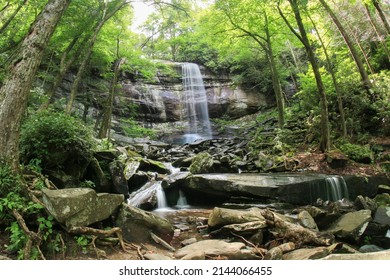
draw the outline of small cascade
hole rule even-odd
[[[179,197],[176,205],[175,208],[180,209],[185,209],[190,207],[190,206],[187,201],[187,199],[183,192],[181,191],[183,190],[179,190]]]
[[[345,180],[342,176],[331,175],[325,177],[321,180],[317,180],[311,185],[310,192],[310,197],[312,202],[314,202],[319,198],[325,201],[338,201],[344,199],[349,199],[348,190]]]
[[[199,66],[193,63],[183,63],[182,66],[183,86],[184,92],[182,99],[183,109],[183,116],[188,124],[188,128],[183,140],[184,143],[191,143],[199,139],[211,139],[212,135],[211,126],[209,118],[207,96]]]
[[[347,186],[345,181],[343,177],[339,176],[330,176],[332,177],[328,177],[325,179],[326,183],[327,200],[334,201],[342,200],[343,198],[347,199],[349,198]]]
[[[161,182],[160,183],[156,188],[157,207],[157,211],[159,209],[163,209],[168,208],[168,205],[165,193],[162,187]]]
[[[165,192],[163,191],[161,181],[153,181],[146,184],[141,188],[131,194],[128,200],[128,204],[132,206],[139,207],[144,204],[149,204],[154,206],[157,201],[157,209],[163,209],[168,208],[167,198],[166,200]]]

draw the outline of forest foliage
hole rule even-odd
[[[123,76],[154,82],[156,74],[176,75],[171,69],[158,61],[191,62],[202,64],[213,72],[230,76],[234,85],[274,97],[276,110],[258,117],[259,124],[269,115],[277,120],[274,152],[285,153],[293,151],[294,137],[289,129],[292,122],[304,128],[303,142],[325,151],[332,149],[340,150],[354,160],[366,163],[373,162],[373,148],[368,145],[374,137],[388,139],[390,131],[390,2],[386,0],[274,0],[270,1],[262,0],[142,0],[153,11],[139,28],[130,28],[134,21],[133,0],[0,0],[0,135],[0,225],[7,224],[11,239],[10,250],[17,252],[19,258],[40,258],[40,245],[51,246],[50,250],[58,250],[61,237],[53,231],[52,217],[45,214],[41,205],[30,201],[21,185],[21,167],[35,174],[45,169],[56,168],[71,154],[76,158],[91,157],[94,147],[94,137],[109,138],[115,96],[119,94],[120,80]],[[137,126],[133,103],[127,108],[132,118],[122,121],[126,135],[155,137],[155,132]],[[20,220],[20,214],[31,217],[40,235],[33,248],[34,233],[24,230],[15,220]],[[263,127],[257,127],[251,143],[254,150],[261,148]],[[67,76],[73,76],[68,96],[59,100],[56,95],[63,84],[69,83]],[[93,125],[88,118],[88,109],[94,106],[99,107],[101,114]],[[33,183],[37,189],[45,184],[44,177]],[[27,70],[22,73],[17,71],[21,65]],[[5,113],[16,111],[14,118]],[[51,22],[45,29],[45,21]]]
[[[317,140],[324,151],[332,148],[339,138],[358,143],[367,134],[388,136],[390,132],[389,83],[390,54],[389,23],[388,14],[390,7],[388,1],[363,0],[303,1],[293,0],[277,1],[247,0],[207,1],[175,0],[169,1],[143,0],[153,11],[142,25],[136,29],[130,27],[134,20],[134,11],[130,1],[73,0],[61,17],[50,40],[44,49],[44,55],[35,76],[29,100],[30,112],[51,106],[69,113],[73,111],[75,97],[83,102],[87,110],[97,97],[96,92],[113,96],[118,93],[118,73],[123,71],[135,77],[152,80],[157,71],[168,71],[155,61],[166,60],[180,62],[190,61],[204,65],[212,71],[230,75],[237,86],[247,87],[257,92],[275,96],[278,112],[279,127],[283,128],[290,111],[297,111],[317,132]],[[7,68],[18,51],[18,47],[28,33],[31,25],[48,2],[43,0],[20,0],[14,1],[0,0],[0,82],[7,78]],[[76,75],[69,98],[58,100],[53,97],[68,74]],[[95,93],[82,86],[94,77],[101,77],[116,84],[108,87],[97,84]],[[111,122],[110,110],[95,127],[96,131],[106,122]],[[112,101],[108,99],[99,101],[104,108],[112,108]],[[108,128],[104,128],[98,135],[107,136]],[[113,67],[121,60],[120,69]],[[143,131],[133,125],[135,131]],[[127,134],[132,134],[127,126]],[[133,124],[134,120],[126,121]]]

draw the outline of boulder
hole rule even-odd
[[[382,205],[378,207],[375,213],[374,219],[374,223],[375,222],[382,225],[386,225],[390,226],[390,207],[387,207]]]
[[[116,220],[116,225],[122,229],[124,239],[129,242],[144,242],[150,240],[150,233],[152,232],[166,241],[170,241],[173,235],[174,229],[172,225],[168,220],[150,212],[145,211],[127,204],[123,203]]]
[[[189,171],[193,174],[211,173],[214,162],[212,157],[209,153],[205,152],[202,152],[195,156],[189,168]]]
[[[132,160],[127,161],[125,165],[124,172],[125,179],[128,180],[137,172],[140,165],[140,161],[134,159],[130,159]]]
[[[341,152],[337,150],[334,150],[327,153],[326,154],[326,160],[329,166],[334,169],[343,168],[345,167],[348,162],[348,157],[346,156]]]
[[[376,252],[366,253],[346,254],[332,254],[322,259],[325,260],[390,260],[390,250],[385,250],[387,251]]]
[[[109,171],[112,179],[112,183],[114,188],[115,193],[117,193],[127,195],[129,194],[129,190],[127,181],[124,175],[124,165],[118,160],[113,160],[109,165]]]
[[[234,260],[247,259],[245,260],[261,259],[261,257],[256,255],[255,253],[250,250],[246,248],[245,244],[240,242],[234,242],[230,243],[222,240],[204,240],[189,245],[177,250],[175,254],[175,258],[182,259],[201,259],[202,256],[212,258],[220,257],[224,257],[228,259]]]
[[[329,255],[329,249],[326,247],[316,247],[314,248],[303,248],[292,251],[287,253],[283,255],[283,259],[286,260],[309,260],[320,259],[325,257]]]
[[[148,253],[144,255],[144,258],[147,260],[173,260],[173,259],[167,256],[160,254],[152,253]]]
[[[337,237],[341,239],[354,240],[356,241],[364,232],[368,224],[371,219],[371,210],[359,210],[361,211],[351,212],[343,215],[332,224],[325,232],[334,234]]]
[[[298,221],[303,227],[317,231],[318,231],[318,228],[316,223],[312,216],[305,210],[304,210],[300,212],[299,213],[297,217]]]
[[[86,188],[74,188],[70,189],[54,190],[45,189],[42,191],[43,195],[43,202],[47,210],[59,223],[64,224],[67,228],[76,227],[87,226],[97,222],[102,221],[110,217],[114,212],[124,201],[124,196],[119,194],[96,193],[94,190]]]

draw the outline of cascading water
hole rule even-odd
[[[331,175],[327,176],[321,180],[317,180],[311,185],[310,192],[311,201],[314,202],[319,198],[328,201],[336,201],[344,199],[349,199],[348,190],[345,180],[342,176]]]
[[[327,200],[333,201],[337,201],[343,199],[343,198],[348,199],[348,191],[346,183],[343,177],[339,176],[330,176],[332,177],[328,177],[325,179],[326,183]]]
[[[184,143],[191,143],[199,139],[212,139],[212,132],[209,117],[207,100],[207,96],[199,66],[193,63],[183,63],[182,67],[183,87],[184,91],[182,99],[183,109],[183,116],[188,124],[188,129],[183,140]]]

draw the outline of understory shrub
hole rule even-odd
[[[20,145],[21,159],[26,163],[33,159],[39,159],[41,163],[41,168],[61,167],[68,159],[81,160],[87,159],[92,156],[92,152],[95,145],[92,130],[85,126],[82,121],[62,112],[44,111],[35,114],[25,121],[22,127],[20,141]]]

